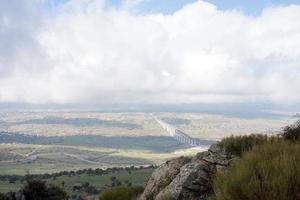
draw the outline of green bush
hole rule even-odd
[[[236,156],[240,156],[245,152],[250,150],[256,145],[260,145],[272,140],[274,140],[277,138],[273,137],[268,137],[267,135],[255,134],[250,134],[252,135],[238,136],[232,136],[225,138],[218,143],[219,146],[228,154],[234,155]]]
[[[67,200],[68,198],[68,196],[66,192],[60,188],[56,186],[51,185],[47,185],[46,182],[38,180],[28,180],[24,186],[22,190],[25,200],[41,200],[45,199],[50,200]]]
[[[293,200],[300,200],[300,143],[295,143],[285,142],[280,142],[263,144],[265,145],[256,146],[249,152],[245,153],[243,157],[234,161],[232,165],[225,171],[217,173],[214,182],[214,188],[215,196],[210,199],[217,200]]]
[[[284,139],[292,141],[300,141],[300,120],[295,123],[295,124],[288,126],[284,128],[283,133],[282,135]]]
[[[143,192],[143,188],[141,187],[137,187],[138,186],[134,187],[119,187],[113,188],[105,192],[100,196],[100,200],[130,200],[135,199]]]

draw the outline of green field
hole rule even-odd
[[[62,182],[64,181],[64,188],[69,195],[78,194],[82,194],[82,192],[77,192],[73,191],[73,186],[77,185],[81,185],[87,182],[91,185],[102,190],[104,190],[111,187],[111,178],[113,176],[123,184],[127,181],[131,183],[135,186],[144,186],[153,172],[153,168],[147,168],[143,169],[136,169],[127,171],[123,170],[116,172],[115,173],[111,172],[107,174],[97,175],[90,175],[85,173],[80,175],[70,176],[66,175],[60,176],[54,179],[53,178],[47,179],[42,179],[50,184],[53,184],[62,187]],[[0,193],[3,193],[11,191],[18,191],[22,186],[22,184],[19,180],[14,183],[10,183],[9,181],[0,181]],[[83,193],[85,195],[89,195],[84,193]]]

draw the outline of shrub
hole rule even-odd
[[[48,199],[51,200],[67,200],[68,198],[68,196],[66,192],[59,187],[57,186],[51,185],[47,187],[48,193]]]
[[[68,199],[68,197],[65,191],[60,188],[56,186],[50,185],[49,187],[44,181],[36,180],[28,180],[24,186],[22,190],[25,200],[41,200],[45,199],[50,200],[64,200]]]
[[[111,189],[105,192],[101,195],[100,200],[129,200],[136,199],[140,193],[141,194],[143,192],[143,188],[141,187],[118,187]]]
[[[280,142],[276,143],[269,143],[254,147],[253,150],[245,154],[242,158],[235,160],[231,166],[225,171],[217,173],[214,182],[214,188],[215,196],[210,199],[217,200],[277,200],[300,200],[300,143]]]
[[[295,124],[288,126],[284,128],[283,133],[282,135],[284,139],[292,141],[300,141],[300,120],[295,123]]]
[[[243,153],[252,149],[254,147],[252,146],[263,144],[272,139],[267,136],[268,135],[254,134],[250,134],[252,135],[238,136],[232,136],[225,138],[218,143],[218,144],[226,153],[237,156],[241,156],[242,154]],[[271,138],[274,139],[276,138]]]

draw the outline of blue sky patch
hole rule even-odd
[[[217,9],[225,10],[229,10],[234,9],[239,10],[243,12],[248,15],[259,15],[265,7],[294,4],[300,4],[300,0],[204,0],[215,5],[219,8]],[[141,0],[137,7],[137,11],[143,14],[156,13],[171,14],[180,9],[186,5],[190,3],[196,2],[198,0]],[[107,7],[112,7],[119,8],[124,4],[125,0],[106,0]],[[68,1],[69,0],[47,0],[47,7],[52,9],[59,5]]]

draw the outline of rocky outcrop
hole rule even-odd
[[[227,155],[216,145],[212,145],[208,151],[198,153],[194,158],[187,158],[183,157],[171,160],[162,165],[154,171],[146,186],[145,190],[139,199],[143,200],[206,200],[208,196],[212,193],[212,179],[214,174],[219,170],[223,170],[229,165],[232,158],[231,156]]]
[[[186,164],[191,161],[191,158],[185,157],[181,157],[168,161],[155,170],[149,180],[146,187],[147,191],[145,190],[141,198],[139,199],[144,200],[150,200],[154,199],[155,195],[156,197],[160,191],[164,188],[171,183],[178,174],[180,172],[180,168]]]

